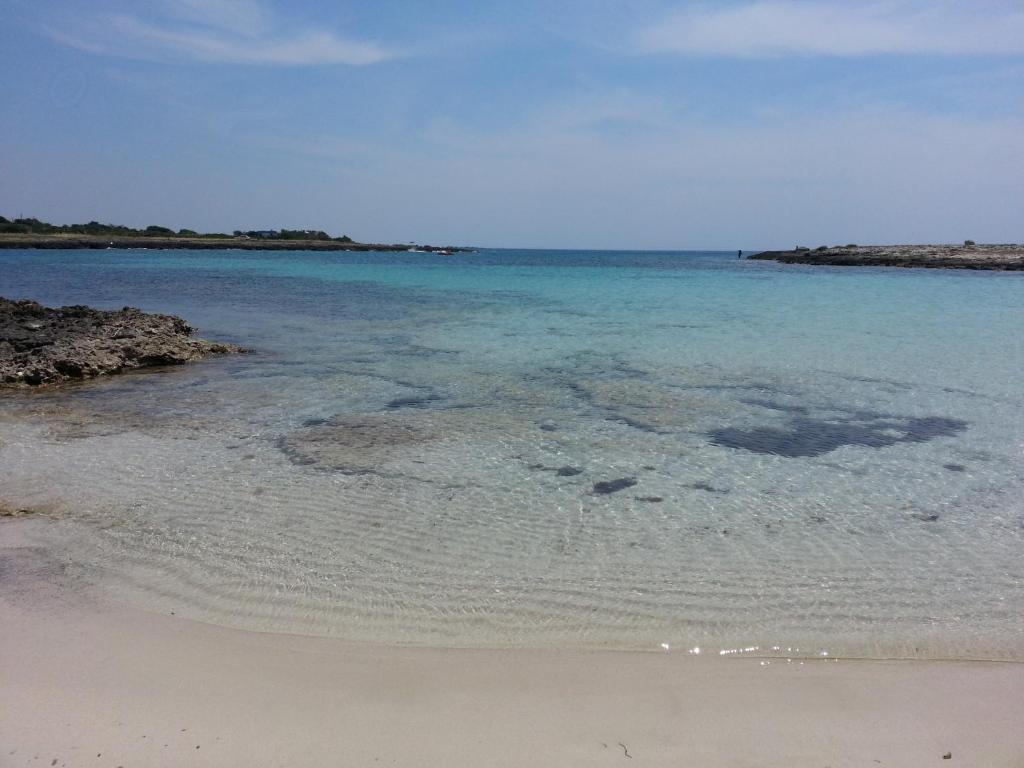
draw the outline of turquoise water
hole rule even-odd
[[[606,646],[815,655],[1024,658],[1024,429],[1023,276],[942,271],[784,266],[715,253],[488,251],[464,255],[117,251],[0,251],[0,295],[181,314],[206,337],[242,343],[253,353],[158,373],[133,374],[57,392],[8,394],[0,402],[0,499],[51,509],[57,521],[41,534],[75,574],[143,607],[228,625],[376,641],[449,645]]]

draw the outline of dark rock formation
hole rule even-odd
[[[856,446],[882,448],[901,443],[923,443],[939,437],[952,437],[964,431],[969,426],[965,420],[943,417],[869,417],[865,414],[825,419],[817,419],[803,416],[792,419],[785,429],[772,426],[758,427],[746,430],[732,427],[713,430],[709,434],[712,443],[724,447],[794,458],[820,456],[844,446]]]
[[[754,260],[772,260],[784,263],[843,266],[876,266],[990,270],[1024,270],[1024,245],[977,245],[970,243],[963,245],[837,246],[814,249],[800,248],[789,251],[766,251],[748,257]]]
[[[386,407],[390,409],[413,408],[423,408],[428,407],[430,403],[441,401],[443,398],[435,392],[423,395],[417,395],[395,398],[387,403]]]
[[[724,494],[730,493],[727,489],[720,489],[715,487],[708,483],[702,481],[700,482],[692,483],[686,487],[711,493]]]
[[[176,365],[195,361],[212,354],[238,353],[244,350],[236,346],[189,338],[193,330],[183,319],[171,315],[147,314],[138,309],[126,307],[120,310],[102,311],[83,306],[48,308],[30,300],[12,301],[0,297],[0,386],[33,386],[85,379],[150,366]]]
[[[596,495],[605,495],[617,492],[630,487],[637,485],[638,481],[634,478],[621,478],[609,481],[601,481],[594,483],[592,493]]]

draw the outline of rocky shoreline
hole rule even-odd
[[[799,248],[787,251],[766,251],[748,257],[755,260],[771,260],[783,263],[842,266],[876,266],[1015,271],[1024,270],[1024,245],[1009,244],[991,245],[978,245],[968,242],[963,245],[940,245],[848,246],[820,247],[815,249]]]
[[[295,251],[372,251],[400,252],[409,251],[414,248],[418,251],[443,253],[472,252],[472,249],[463,247],[399,244],[378,244],[347,242],[332,240],[290,240],[241,237],[188,237],[132,236],[128,237],[77,235],[0,234],[0,249],[36,249],[59,250],[90,249],[218,250]]]
[[[0,388],[41,386],[92,378],[145,367],[178,365],[199,360],[210,355],[239,353],[245,351],[239,346],[191,338],[193,330],[183,319],[170,315],[146,313],[131,307],[110,311],[97,310],[84,306],[49,308],[30,300],[11,301],[0,296]]]

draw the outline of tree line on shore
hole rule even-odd
[[[0,233],[40,235],[53,235],[66,234],[119,237],[204,238],[214,239],[253,238],[272,240],[311,240],[350,243],[354,241],[348,236],[333,237],[320,230],[254,230],[246,231],[236,230],[231,233],[201,233],[185,228],[177,230],[153,224],[142,229],[131,228],[123,225],[105,224],[93,221],[83,224],[56,225],[33,218],[20,217],[10,220],[0,215]]]

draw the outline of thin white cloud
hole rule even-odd
[[[332,65],[368,65],[395,58],[400,54],[371,41],[362,41],[343,37],[330,30],[296,26],[256,0],[174,0],[167,3],[165,17],[154,20],[145,19],[133,14],[111,14],[100,18],[48,29],[50,36],[60,43],[86,51],[135,59],[193,61],[212,63],[296,66]]]
[[[271,168],[302,168],[301,173],[279,172],[289,186],[283,194],[302,199],[302,214],[328,221],[340,209],[365,232],[380,232],[383,239],[546,247],[721,247],[723,236],[760,247],[847,242],[957,242],[969,237],[1000,243],[1018,238],[1024,157],[1018,150],[1024,120],[980,114],[961,117],[933,115],[884,102],[822,111],[782,110],[723,125],[676,114],[673,106],[611,90],[603,99],[594,91],[527,115],[515,124],[489,129],[453,118],[437,119],[399,144],[369,135],[343,136],[328,133],[235,136]],[[657,131],[619,133],[593,129],[594,124],[639,110],[656,114]],[[316,158],[315,168],[293,161],[293,155]]]
[[[635,40],[640,52],[751,58],[806,56],[855,57],[881,55],[1024,55],[1024,9],[972,0],[963,3],[903,1],[873,2],[814,2],[810,0],[766,0],[722,7],[702,6],[684,9],[640,31]]]
[[[271,13],[259,0],[164,0],[167,15],[186,21],[238,34],[256,35],[266,31],[271,25]]]

